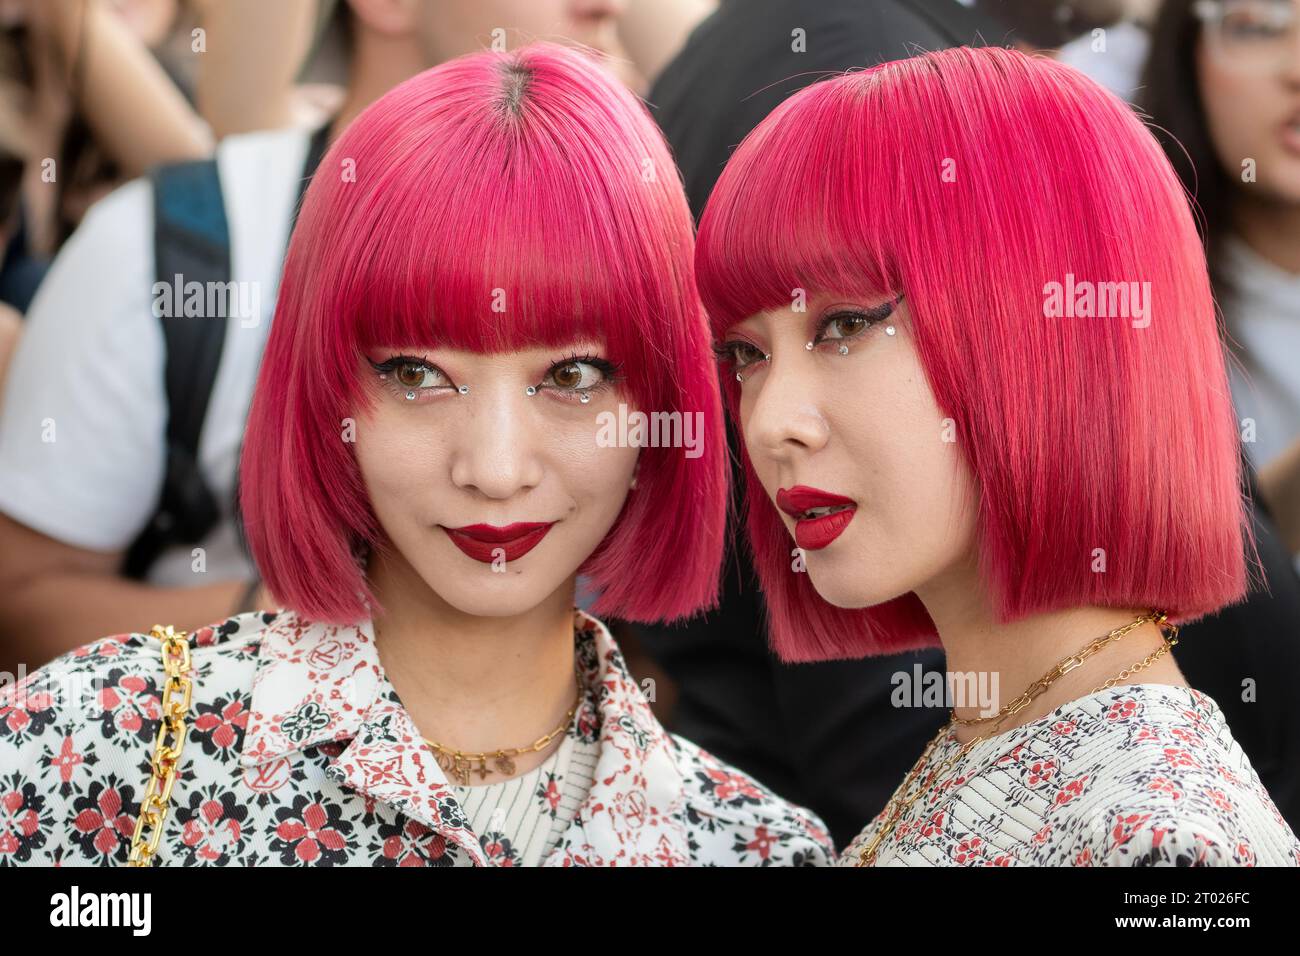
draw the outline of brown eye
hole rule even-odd
[[[424,382],[427,369],[422,365],[405,362],[397,367],[394,371],[395,378],[402,386],[410,388],[417,388]]]
[[[720,362],[727,363],[733,371],[739,372],[759,362],[765,361],[768,357],[764,352],[748,342],[739,339],[715,343],[712,347],[714,353]]]
[[[829,336],[846,338],[851,337],[861,332],[868,325],[865,317],[858,315],[837,316],[832,322],[830,327],[836,330],[839,336]]]
[[[589,357],[589,358],[565,360],[551,367],[542,385],[560,392],[585,393],[595,390],[610,382],[613,372],[613,367],[603,359]]]
[[[853,311],[841,311],[828,316],[820,322],[814,341],[818,343],[827,342],[839,342],[842,347],[843,341],[860,337],[893,311],[894,302],[884,307],[867,312]]]
[[[553,381],[562,388],[576,388],[583,380],[582,370],[579,363],[571,362],[557,367],[553,374]]]

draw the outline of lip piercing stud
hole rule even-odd
[[[890,336],[894,336],[896,333],[896,329],[894,325],[890,325],[885,328],[885,333]]]
[[[470,389],[467,384],[463,384],[458,387],[458,392],[463,395],[468,393]]]
[[[849,349],[847,345],[841,344],[838,349],[839,354],[843,355],[847,355],[849,353]]]
[[[580,402],[584,403],[588,403],[591,399],[591,395],[588,393],[584,393],[580,395]]]
[[[408,401],[413,401],[416,396],[414,391],[408,391],[405,396]]]

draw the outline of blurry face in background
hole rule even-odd
[[[107,4],[129,28],[134,35],[147,47],[154,48],[160,45],[168,36],[178,15],[178,0],[111,0]]]
[[[373,509],[393,549],[438,599],[463,613],[478,616],[512,616],[532,610],[562,587],[572,590],[577,569],[597,549],[621,512],[634,472],[639,449],[598,445],[598,416],[603,410],[617,414],[620,392],[617,372],[606,367],[599,343],[579,342],[567,348],[541,348],[489,354],[447,349],[382,349],[368,353],[363,371],[373,402],[356,413],[356,457]],[[540,386],[534,396],[525,394],[529,385]]]
[[[1242,161],[1248,158],[1255,159],[1257,182],[1248,185],[1250,194],[1273,202],[1300,203],[1300,0],[1227,0],[1223,21],[1205,23],[1196,53],[1200,92],[1216,154],[1228,177],[1241,191]]]
[[[782,310],[760,313],[731,328],[724,337],[742,376],[740,416],[746,448],[758,477],[803,554],[811,583],[827,602],[846,609],[873,606],[942,581],[947,572],[966,569],[973,553],[977,511],[973,480],[955,441],[945,441],[945,416],[937,405],[913,345],[905,299],[886,318],[879,318],[882,302],[823,297],[810,302],[806,314]],[[820,507],[841,508],[840,517],[798,517],[787,512],[817,505],[807,488],[853,502],[847,509],[826,499]],[[826,532],[850,510],[853,514],[828,544]]]
[[[618,55],[619,47],[616,31],[616,17],[623,12],[624,0],[426,0],[421,5],[419,32],[430,62],[438,63],[463,54],[491,47],[497,35],[494,30],[503,29],[506,49],[513,49],[531,40],[576,41],[608,55]]]

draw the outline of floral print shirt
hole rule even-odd
[[[357,626],[316,623],[287,611],[246,613],[189,634],[193,695],[182,759],[155,865],[196,866],[470,866],[512,865],[511,855],[492,834],[475,834],[433,752],[426,746],[380,664],[369,621]],[[604,625],[579,611],[575,617],[576,658],[589,694],[574,719],[578,734],[600,747],[594,783],[542,866],[828,866],[835,854],[822,821],[660,725]],[[17,683],[0,688],[0,865],[120,866],[126,862],[160,722],[163,674],[160,642],[147,634],[113,636],[64,654]]]
[[[1207,866],[1300,865],[1300,845],[1227,727],[1223,713],[1210,697],[1193,689],[1153,683],[1118,686],[1073,700],[1045,717],[980,742],[945,771],[942,766],[962,748],[951,730],[937,743],[917,781],[941,771],[928,790],[908,808],[877,849],[876,866],[1127,866],[1150,865]],[[884,810],[844,851],[839,865],[858,866],[861,851],[885,820]]]

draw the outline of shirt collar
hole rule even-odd
[[[285,611],[267,626],[260,644],[248,725],[239,763],[246,773],[274,773],[291,754],[319,744],[330,757],[326,775],[374,800],[385,801],[463,848],[473,861],[483,866],[487,861],[447,779],[397,695],[378,658],[371,621],[352,626],[308,621]],[[598,734],[600,749],[593,785],[548,865],[571,862],[678,865],[689,862],[689,844],[682,813],[686,790],[676,748],[629,672],[611,635],[601,622],[579,610],[574,622],[577,662],[587,691],[575,719],[583,733]]]

